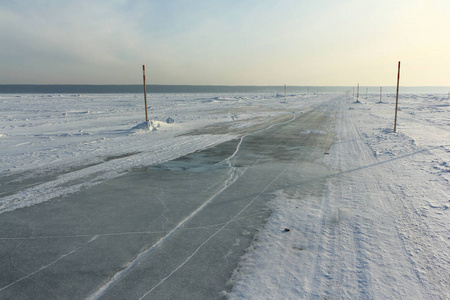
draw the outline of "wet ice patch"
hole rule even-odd
[[[182,157],[156,165],[150,167],[150,169],[155,169],[167,171],[184,171],[189,172],[198,173],[221,169],[227,168],[228,166],[224,161],[219,158],[209,154],[205,151],[201,151],[197,152],[194,152]]]
[[[226,168],[225,164],[216,163],[218,164],[204,164],[200,161],[197,162],[189,161],[173,160],[175,161],[170,161],[157,165],[150,167],[150,169],[157,169],[165,171],[183,171],[195,173],[199,173]]]

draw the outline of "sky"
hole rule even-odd
[[[0,84],[142,84],[142,64],[146,66],[147,84],[230,85],[353,86],[358,83],[364,86],[395,86],[397,78],[397,63],[401,61],[401,86],[450,86],[450,16],[450,1],[444,0],[181,0],[0,0]]]

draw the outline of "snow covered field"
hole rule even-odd
[[[339,112],[336,116],[335,141],[329,154],[325,156],[324,162],[334,174],[328,178],[326,194],[322,197],[311,197],[300,194],[292,196],[279,192],[275,207],[275,212],[242,264],[231,299],[450,299],[450,103],[445,95],[418,94],[400,96],[397,133],[393,132],[393,118],[395,98],[389,98],[380,103],[376,96],[365,99],[359,104],[349,97],[340,103]],[[290,232],[282,232],[283,228],[289,228]]]
[[[333,174],[327,177],[326,190],[322,196],[287,193],[280,189],[273,204],[274,212],[235,272],[233,292],[227,296],[234,299],[363,298],[439,299],[450,299],[450,117],[450,103],[445,94],[406,94],[400,96],[397,132],[392,132],[395,97],[385,97],[381,104],[377,95],[371,95],[357,104],[349,95],[288,95],[287,101],[273,94],[149,94],[150,115],[156,130],[150,131],[140,129],[144,116],[142,95],[100,94],[64,95],[0,95],[0,213],[22,208],[76,192],[120,176],[136,168],[164,162],[238,137],[241,130],[292,110],[297,113],[319,103],[335,107],[334,142],[330,152],[325,154],[322,162]],[[189,135],[185,133],[220,124],[223,133]],[[175,123],[165,122],[170,116]]]
[[[237,136],[225,133],[221,135],[182,136],[182,134],[200,127],[217,123],[233,121],[231,126],[235,128],[249,126],[253,122],[244,120],[276,115],[277,111],[265,106],[278,101],[273,95],[229,95],[223,96],[204,94],[156,94],[149,96],[149,115],[157,130],[152,132],[139,129],[145,119],[143,96],[134,94],[126,95],[121,94],[111,95],[100,94],[90,95],[0,95],[0,146],[1,150],[0,165],[1,191],[0,212],[43,202],[57,196],[65,195],[116,177],[134,168],[167,161],[230,139]],[[257,105],[250,114],[241,112],[240,108]],[[175,121],[171,125],[166,122],[169,117]]]

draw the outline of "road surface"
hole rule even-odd
[[[324,183],[330,171],[319,162],[332,145],[335,108],[332,104],[323,103],[300,112],[288,112],[270,121],[242,130],[240,138],[161,164],[138,169],[80,192],[29,207],[0,214],[0,299],[207,299],[224,298],[231,291],[233,272],[238,272],[239,263],[271,212],[270,202],[278,190],[289,193],[290,188],[301,189],[305,195],[323,193]],[[218,125],[196,131],[191,134],[222,132],[227,128],[225,123],[222,128]]]

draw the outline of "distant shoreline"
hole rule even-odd
[[[91,94],[99,93],[103,94],[132,93],[143,93],[143,85],[75,85],[21,84],[0,84],[0,94],[65,94],[69,93],[82,94]],[[284,93],[284,86],[239,86],[217,85],[147,85],[147,93]],[[353,93],[353,86],[287,86],[286,93],[306,93],[310,94],[331,93]],[[449,93],[450,87],[440,86],[434,86],[412,87],[400,87],[400,93]],[[369,93],[379,93],[379,86],[360,86],[360,95],[365,95],[367,88]],[[395,86],[385,86],[382,93],[390,93],[395,92]]]

